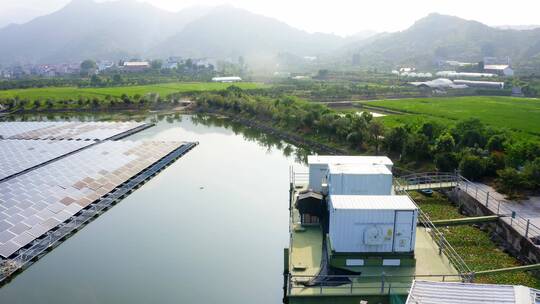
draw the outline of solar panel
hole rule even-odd
[[[90,145],[93,142],[87,141],[67,141],[45,140],[41,141],[31,140],[0,140],[0,180],[46,162],[57,158]]]
[[[0,122],[0,139],[39,139],[43,140],[50,139],[88,140],[92,141],[99,140],[104,140],[123,133],[143,126],[146,123],[130,122]]]
[[[0,200],[2,208],[0,208],[0,255],[7,258],[18,250],[70,218],[74,215],[129,179],[182,145],[178,142],[146,142],[124,141],[105,141],[14,177],[0,182]],[[38,151],[40,147],[28,151],[34,152]]]

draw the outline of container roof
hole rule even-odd
[[[131,62],[124,62],[124,66],[134,67],[145,66],[149,66],[150,64],[149,62],[143,61],[133,61]]]
[[[536,292],[527,287],[507,285],[485,284],[462,283],[456,282],[443,282],[421,281],[416,280],[412,285],[406,304],[430,304],[435,303],[439,304],[460,303],[466,304],[487,303],[506,303],[510,304],[517,303],[530,304],[535,303],[532,295]]]
[[[392,175],[392,172],[384,165],[353,164],[329,164],[329,174],[353,174],[358,175],[367,174],[371,175],[375,174],[386,175]]]
[[[414,202],[407,196],[403,195],[330,195],[330,204],[335,209],[358,210],[381,210],[385,209],[392,210],[416,210],[418,209]]]
[[[509,65],[501,64],[495,64],[493,65],[486,65],[485,64],[484,69],[489,70],[503,70],[511,67]]]
[[[388,157],[384,156],[338,156],[316,155],[309,155],[308,158],[308,164],[372,164],[389,165],[393,165],[393,163]]]

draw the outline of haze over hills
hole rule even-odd
[[[421,67],[431,65],[438,60],[457,60],[467,62],[477,62],[486,57],[496,57],[503,58],[510,57],[514,63],[522,64],[535,61],[540,62],[540,29],[528,30],[504,30],[490,27],[479,22],[466,20],[456,17],[435,14],[431,14],[417,22],[407,30],[400,32],[388,34],[383,34],[371,38],[369,43],[363,42],[358,45],[349,45],[346,49],[348,54],[357,54],[363,64],[370,64],[377,63],[383,66],[392,66],[396,64],[407,64]]]
[[[228,6],[221,6],[212,10],[206,15],[186,25],[184,29],[158,45],[155,49],[155,53],[164,56],[171,54],[180,54],[184,56],[202,57],[235,58],[242,56],[251,57],[265,55],[274,55],[280,52],[290,52],[299,55],[316,55],[334,50],[345,44],[346,39],[335,35],[318,33],[312,34],[294,28],[277,20],[252,13],[248,11]]]
[[[229,6],[187,9],[174,13],[132,0],[97,3],[92,0],[74,0],[70,4],[55,13],[37,18],[25,24],[8,26],[0,30],[0,41],[5,41],[0,50],[0,64],[31,63],[54,63],[84,60],[88,58],[116,60],[130,58],[164,58],[169,56],[227,58],[265,59],[271,60],[280,54],[289,54],[287,58],[301,58],[305,56],[319,56],[335,63],[350,64],[354,54],[358,65],[363,66],[391,67],[408,64],[423,67],[432,66],[436,60],[455,60],[477,62],[485,56],[510,57],[515,64],[540,66],[540,29],[509,30],[490,27],[481,23],[444,15],[432,14],[418,21],[408,29],[400,32],[376,34],[368,31],[345,38],[333,34],[309,33],[292,27],[278,20]]]
[[[96,3],[91,0],[73,0],[70,4],[55,13],[37,18],[25,24],[9,26],[0,30],[0,41],[10,41],[0,49],[0,63],[51,63],[81,60],[88,58],[101,59],[117,59],[129,57],[164,56],[193,56],[197,57],[210,56],[216,57],[244,55],[248,53],[260,53],[292,52],[302,55],[311,55],[342,47],[348,40],[335,35],[323,34],[310,34],[291,27],[279,21],[232,7],[202,8],[185,9],[176,14],[156,8],[150,5],[129,0],[113,2]]]
[[[176,14],[161,10],[147,4],[124,0],[116,2],[96,3],[91,0],[74,0],[64,8],[52,14],[40,17],[21,25],[12,25],[0,30],[0,41],[8,41],[0,50],[0,59],[3,63],[18,62],[44,63],[49,62],[62,62],[87,58],[115,58],[131,55],[142,55],[157,43],[181,29],[186,24],[205,12],[187,10]]]
[[[540,28],[540,25],[502,25],[498,26],[495,26],[495,28],[506,30],[531,30],[535,29]]]

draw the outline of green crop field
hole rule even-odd
[[[225,89],[232,85],[238,86],[243,89],[252,89],[265,87],[265,85],[258,83],[236,83],[232,84],[228,83],[191,83],[180,82],[176,83],[168,83],[139,86],[127,86],[117,87],[95,88],[59,87],[52,87],[24,89],[8,90],[0,91],[0,99],[5,98],[13,98],[18,96],[21,99],[35,100],[37,99],[44,100],[48,99],[59,100],[76,99],[80,97],[92,98],[95,97],[102,98],[108,95],[115,97],[120,97],[123,93],[132,96],[137,94],[142,95],[152,93],[156,93],[161,96],[165,96],[174,93],[183,92],[220,90]]]
[[[450,123],[453,121],[470,118],[477,118],[486,124],[491,126],[510,129],[516,131],[521,131],[536,135],[540,135],[540,99],[504,97],[483,97],[478,96],[472,97],[430,98],[425,98],[393,100],[386,100],[367,102],[366,105],[401,111],[412,115],[391,115],[382,119],[385,124],[390,126],[398,123],[421,118],[428,117],[444,123]]]

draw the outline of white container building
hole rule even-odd
[[[344,164],[330,164],[328,167],[327,179],[328,191],[331,195],[392,195],[392,172],[386,166],[382,165]]]
[[[352,164],[375,165],[385,165],[391,172],[393,164],[391,160],[387,157],[375,156],[323,156],[314,155],[308,156],[309,176],[309,188],[316,192],[321,192],[322,188],[322,183],[326,181],[326,177],[328,172],[328,165],[333,164]]]
[[[347,195],[330,195],[328,200],[329,216],[329,238],[334,251],[340,253],[413,253],[415,245],[416,229],[418,217],[418,208],[408,196],[369,196]]]

